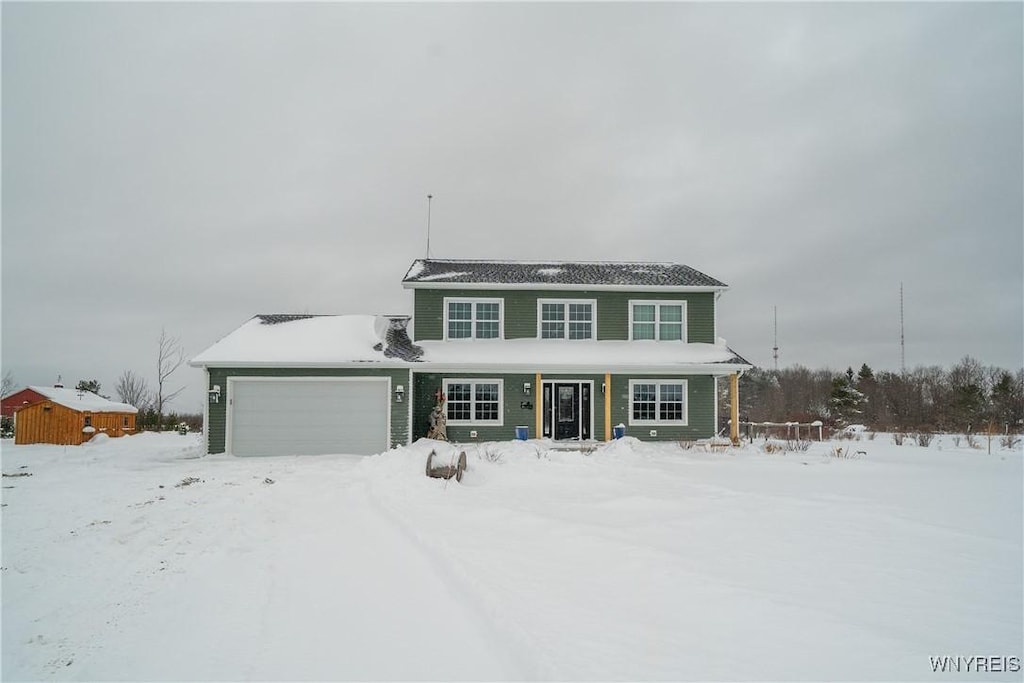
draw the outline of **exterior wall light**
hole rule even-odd
[[[220,385],[215,385],[208,391],[209,399],[210,403],[219,403],[220,398],[221,394],[221,390]]]
[[[523,394],[529,396],[531,392],[531,385],[528,381],[523,384]]]
[[[397,385],[395,389],[395,394],[396,402],[403,402],[404,390],[404,385]]]

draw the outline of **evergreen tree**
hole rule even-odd
[[[875,378],[874,374],[871,368],[865,363],[864,363],[858,373],[858,382],[874,382]]]
[[[830,414],[836,424],[840,425],[849,423],[851,419],[859,417],[862,412],[862,408],[865,402],[865,395],[854,386],[853,378],[854,374],[851,367],[846,373],[835,378],[832,382],[832,388],[828,403]]]
[[[98,395],[100,391],[100,384],[97,380],[93,379],[91,380],[80,380],[76,386],[76,390],[90,392]]]

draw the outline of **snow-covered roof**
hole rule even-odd
[[[194,366],[217,366],[255,364],[270,366],[277,364],[288,365],[307,365],[370,362],[379,362],[387,360],[382,352],[373,347],[382,342],[385,330],[379,329],[382,324],[376,315],[337,315],[291,316],[275,314],[256,316],[193,358],[190,364]]]
[[[694,370],[726,373],[738,366],[750,365],[721,340],[714,344],[637,341],[547,340],[540,339],[429,341],[415,342],[424,352],[416,358],[406,354],[388,353],[387,333],[391,318],[367,315],[337,315],[293,316],[276,315],[255,317],[192,359],[191,365],[199,367],[321,367],[375,364],[384,367],[440,368],[535,372],[560,368],[600,372],[633,369],[652,369],[683,372]]]
[[[724,283],[688,266],[674,263],[619,262],[547,262],[416,259],[403,279],[403,286],[410,288],[443,284],[453,285],[532,286],[569,286],[595,288],[722,289],[727,287]]]
[[[139,409],[128,404],[111,401],[91,392],[59,387],[51,387],[32,386],[27,387],[55,403],[80,412],[107,413],[137,413]]]

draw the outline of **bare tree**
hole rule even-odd
[[[17,385],[16,381],[11,370],[7,370],[4,374],[2,380],[2,387],[0,387],[0,395],[5,397],[12,392]]]
[[[149,405],[151,400],[151,393],[145,380],[130,370],[126,370],[117,380],[115,390],[121,402],[131,405],[141,410],[145,410]]]
[[[157,387],[155,399],[155,407],[157,414],[158,431],[162,430],[163,405],[171,401],[183,391],[184,387],[164,393],[164,385],[166,381],[185,361],[184,350],[180,343],[180,339],[176,337],[169,337],[162,328],[158,344],[158,364]]]

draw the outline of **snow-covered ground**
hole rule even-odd
[[[717,452],[624,439],[587,454],[550,451],[542,441],[469,447],[469,468],[461,484],[423,476],[431,441],[366,459],[347,455],[251,459],[201,455],[200,436],[143,434],[76,447],[2,445],[2,680],[594,679],[733,680],[1021,680],[1021,672],[966,673],[966,657],[997,657],[1010,669],[1022,654],[1022,452],[994,447],[991,455],[940,436],[927,448],[895,445],[890,437],[812,445],[807,452],[766,453],[757,445]],[[934,674],[929,657],[961,657],[961,674]],[[836,446],[865,453],[853,458],[832,457]]]

